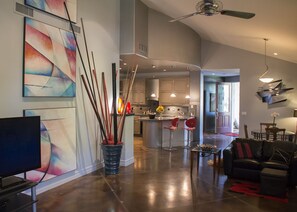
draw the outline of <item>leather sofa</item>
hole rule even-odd
[[[231,142],[231,143],[227,148],[223,150],[223,158],[224,172],[228,177],[233,178],[255,181],[260,181],[260,174],[263,168],[268,168],[284,170],[288,171],[288,186],[297,186],[297,145],[291,142],[281,141],[277,141],[271,142],[264,140],[258,140],[250,139],[238,138]]]

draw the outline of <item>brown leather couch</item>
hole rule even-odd
[[[281,141],[277,141],[271,142],[264,140],[256,140],[250,139],[238,138],[232,142],[227,148],[223,150],[223,154],[224,172],[228,177],[241,179],[255,181],[260,181],[260,174],[263,168],[270,168],[284,170],[288,171],[288,185],[293,186],[297,186],[297,145],[291,142]]]

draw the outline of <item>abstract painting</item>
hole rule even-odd
[[[76,46],[73,33],[45,24],[29,18],[25,18],[24,55],[24,72],[23,97],[75,97],[76,91]]]
[[[25,4],[35,8],[46,12],[62,18],[68,20],[67,12],[66,11],[64,5],[64,1],[66,2],[66,4],[69,14],[71,21],[76,22],[77,10],[77,0],[30,0],[25,0]]]
[[[24,116],[40,116],[41,122],[41,168],[27,172],[27,179],[37,182],[41,180],[45,181],[46,180],[59,176],[68,172],[76,169],[76,135],[75,112],[75,108],[59,108],[55,109],[32,109],[24,110]]]
[[[281,79],[280,80],[276,80],[269,83],[265,83],[263,86],[263,87],[258,88],[257,94],[262,100],[262,102],[266,102],[269,105],[286,101],[287,99],[284,94],[286,92],[295,89],[293,88],[287,88],[286,86]]]

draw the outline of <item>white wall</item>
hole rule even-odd
[[[22,98],[22,75],[23,45],[24,17],[14,11],[15,5],[15,1],[9,0],[1,0],[0,5],[0,24],[1,28],[0,43],[0,56],[1,60],[0,67],[0,97],[1,101],[0,106],[0,118],[6,117],[21,116],[24,109],[50,108],[69,107],[76,107],[77,135],[77,170],[48,181],[39,185],[37,192],[39,193],[90,172],[102,166],[100,147],[96,141],[98,132],[95,127],[97,122],[89,104],[85,92],[82,91],[81,82],[78,71],[83,70],[77,52],[77,94],[76,98]],[[118,68],[119,55],[120,5],[120,0],[78,0],[78,20],[77,25],[81,26],[80,19],[82,16],[84,22],[89,50],[94,52],[95,60],[98,75],[99,77],[104,70],[108,88],[108,93],[111,94],[111,64],[115,62]],[[36,11],[38,19],[51,20],[59,26],[65,21],[42,13],[40,17]],[[77,36],[79,44],[84,58],[86,58],[82,34]],[[23,3],[21,0],[16,1]]]
[[[267,57],[267,63],[269,67],[269,74],[275,78],[273,79],[282,79],[288,88],[293,86],[294,90],[290,91],[285,94],[288,100],[285,102],[272,105],[268,105],[260,100],[256,95],[257,89],[263,85],[257,78],[265,71],[264,56],[262,55],[211,42],[203,40],[202,43],[202,69],[229,69],[240,68],[240,74],[240,135],[244,136],[243,125],[248,124],[248,130],[259,129],[259,122],[272,122],[272,118],[270,114],[273,112],[277,112],[281,114],[276,120],[278,126],[291,131],[295,131],[296,119],[292,118],[293,109],[297,108],[297,94],[296,90],[297,80],[297,64],[277,59],[271,57]],[[246,112],[248,115],[242,115],[242,112]]]

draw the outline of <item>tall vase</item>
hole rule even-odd
[[[116,145],[101,145],[102,151],[103,149],[103,153],[105,168],[105,175],[111,175],[118,174],[119,172],[120,159],[121,157],[122,144],[118,144]]]

